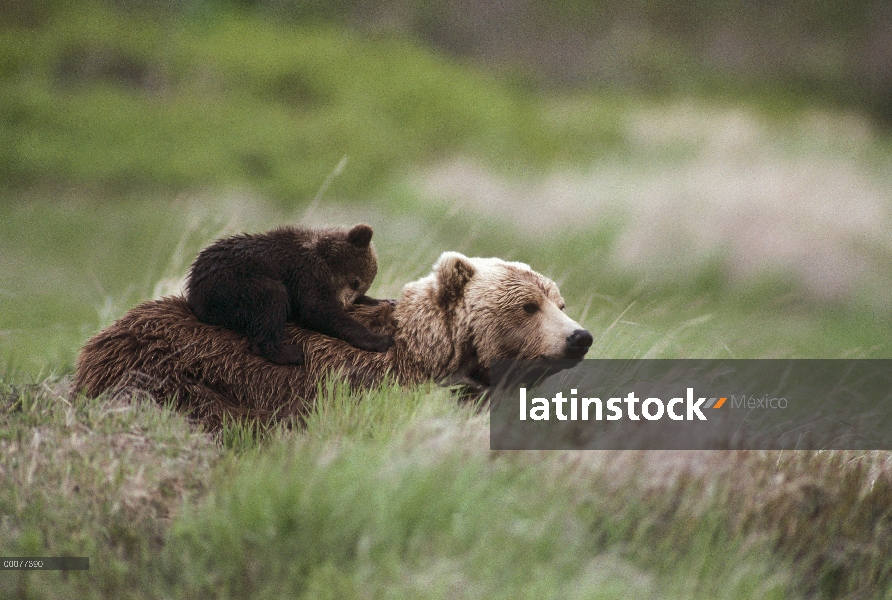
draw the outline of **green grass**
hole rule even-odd
[[[0,578],[0,595],[6,598],[22,598],[64,596],[97,597],[111,590],[152,584],[134,565],[134,561],[155,554],[163,545],[171,520],[186,498],[202,497],[210,483],[212,468],[221,459],[221,452],[206,435],[193,432],[182,417],[151,402],[124,404],[105,399],[69,401],[66,383],[48,380],[38,385],[20,386],[0,385],[0,471],[5,482],[0,491],[0,545],[5,555],[90,556],[91,573],[47,572],[37,577],[24,572],[5,571]]]
[[[257,439],[233,425],[231,434],[253,442],[228,449],[189,427],[181,416],[152,403],[127,404],[107,399],[66,399],[64,381],[37,386],[4,386],[0,415],[0,468],[9,484],[0,491],[0,553],[7,555],[90,555],[89,572],[4,572],[0,584],[3,597],[160,598],[164,597],[497,598],[709,598],[888,597],[892,590],[892,573],[886,560],[892,544],[887,525],[892,515],[892,473],[886,453],[842,452],[714,452],[710,453],[532,452],[491,453],[488,449],[488,414],[471,405],[460,405],[444,390],[428,386],[404,390],[388,385],[357,395],[339,384],[329,388],[303,431],[274,430]]]

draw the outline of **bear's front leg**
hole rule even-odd
[[[366,351],[383,352],[389,349],[394,343],[392,336],[373,333],[370,329],[343,310],[330,305],[318,304],[314,306],[305,306],[300,324],[308,329],[342,340],[355,347]]]

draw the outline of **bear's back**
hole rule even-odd
[[[239,234],[218,240],[200,252],[193,264],[189,274],[190,284],[197,285],[208,279],[213,279],[226,273],[249,277],[258,276],[281,278],[284,270],[303,270],[310,269],[316,265],[304,264],[310,262],[311,253],[308,249],[309,234],[295,228],[281,228],[268,233],[258,234]]]

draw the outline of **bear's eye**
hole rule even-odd
[[[526,313],[531,314],[536,313],[539,309],[538,304],[531,302],[524,304],[523,309]]]
[[[350,286],[353,290],[358,290],[360,286],[360,282],[359,279],[353,279],[355,280],[351,281]]]

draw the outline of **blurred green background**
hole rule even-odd
[[[892,9],[887,2],[687,2],[567,2],[474,0],[301,2],[184,0],[32,1],[1,0],[0,13],[0,376],[12,380],[68,373],[85,339],[143,299],[176,291],[196,251],[216,237],[239,230],[261,230],[285,221],[334,225],[366,220],[375,227],[381,268],[373,293],[395,297],[404,283],[424,274],[443,249],[523,260],[560,283],[572,315],[596,333],[591,356],[780,357],[890,356],[892,227]]]

